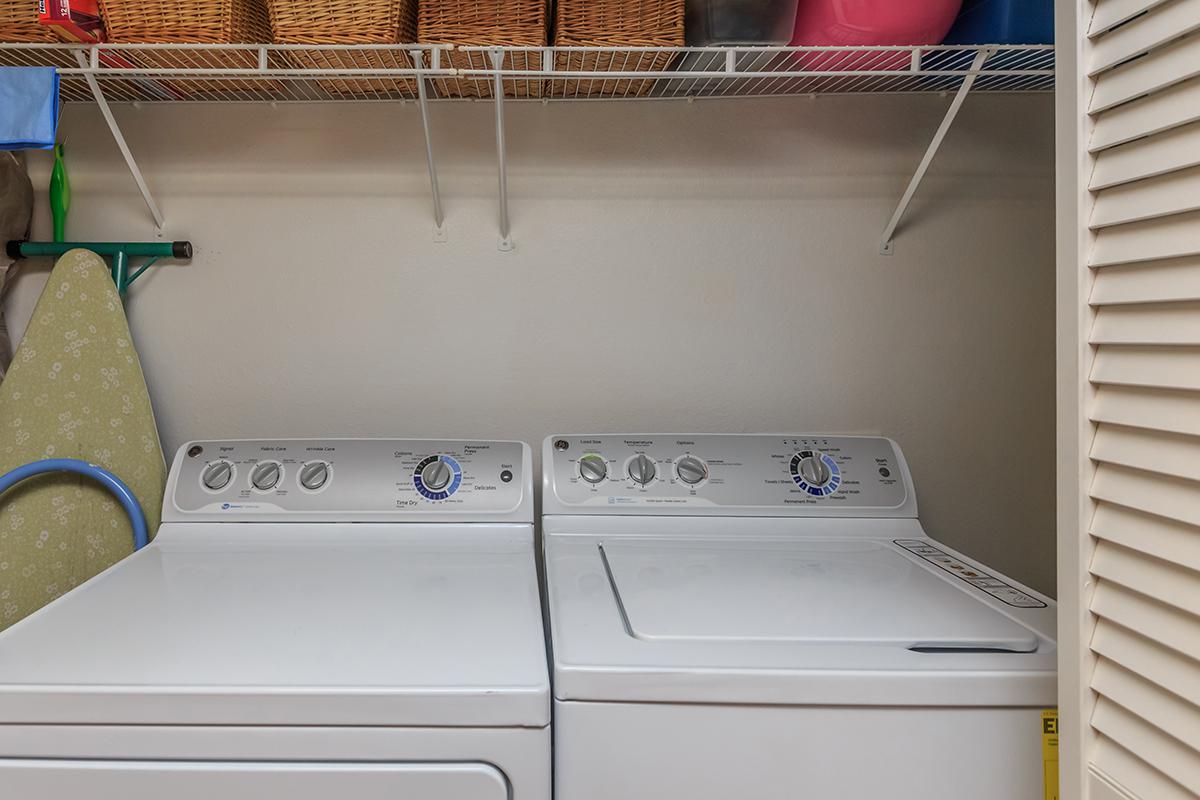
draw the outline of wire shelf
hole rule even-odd
[[[109,102],[318,102],[378,100],[417,100],[423,87],[431,100],[490,97],[498,80],[509,100],[686,99],[844,94],[935,93],[955,91],[974,74],[973,92],[1045,92],[1054,88],[1053,46],[794,48],[790,47],[632,48],[578,47],[455,47],[448,45],[138,45],[0,44],[0,66],[53,66],[59,71],[63,101],[93,102],[92,79]]]

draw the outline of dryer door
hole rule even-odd
[[[281,796],[294,800],[328,800],[332,798],[352,798],[356,800],[395,800],[402,797],[463,800],[507,800],[509,787],[503,774],[489,764],[475,763],[402,764],[386,763],[339,763],[49,760],[22,760],[0,759],[0,783],[7,797],[74,797],[92,800],[127,800],[132,797],[161,797],[176,800],[256,800]]]

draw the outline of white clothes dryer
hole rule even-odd
[[[895,442],[878,437],[742,435],[560,435],[544,441],[543,539],[553,664],[555,800],[634,800],[682,796],[693,800],[832,798],[910,800],[1013,800],[1043,796],[1042,714],[1056,705],[1055,609],[1052,600],[929,538],[922,529],[908,466]]]
[[[533,540],[530,450],[518,441],[332,440],[198,441],[182,446],[171,467],[159,534],[147,547],[0,634],[0,785],[10,797],[207,800],[424,797],[439,800],[550,800],[550,698]]]

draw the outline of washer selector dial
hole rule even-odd
[[[414,471],[413,482],[416,489],[425,498],[432,501],[444,500],[452,495],[460,487],[462,480],[462,468],[452,456],[444,455],[430,455],[419,462]]]
[[[585,481],[591,484],[597,484],[604,480],[607,476],[607,464],[602,456],[598,454],[588,454],[581,457],[578,462],[580,477]]]
[[[254,488],[260,491],[269,491],[275,488],[279,482],[282,475],[282,465],[276,461],[262,461],[255,465],[251,472],[250,479]]]
[[[321,489],[328,481],[330,473],[330,468],[328,463],[324,461],[312,461],[304,463],[301,467],[298,478],[300,484],[305,490],[314,491]]]
[[[814,497],[824,497],[835,493],[840,486],[841,480],[840,469],[833,457],[818,450],[801,450],[793,456],[790,465],[791,477],[798,487]]]
[[[827,484],[831,476],[831,471],[822,461],[819,454],[803,458],[799,467],[799,473],[802,478],[811,485],[823,487]]]
[[[683,482],[693,486],[702,482],[708,477],[708,469],[706,463],[698,457],[686,455],[677,460],[675,465],[677,477]]]
[[[233,476],[233,466],[231,462],[223,459],[212,462],[205,466],[201,476],[202,484],[211,491],[219,491],[227,487]]]
[[[653,481],[656,475],[656,466],[654,461],[644,454],[638,454],[629,463],[627,469],[629,478],[638,484],[644,486]]]

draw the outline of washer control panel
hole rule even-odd
[[[544,444],[543,459],[547,513],[614,513],[614,508],[635,507],[642,514],[665,513],[702,514],[724,509],[782,515],[916,516],[915,499],[905,461],[896,444],[887,438],[870,436],[665,434],[661,435],[562,435],[549,437]]]
[[[250,516],[318,514],[337,519],[366,514],[387,519],[418,514],[471,516],[486,520],[529,505],[529,448],[520,442],[448,440],[299,439],[295,440],[221,440],[189,442],[180,449],[173,464],[166,511],[189,514],[246,515]]]

